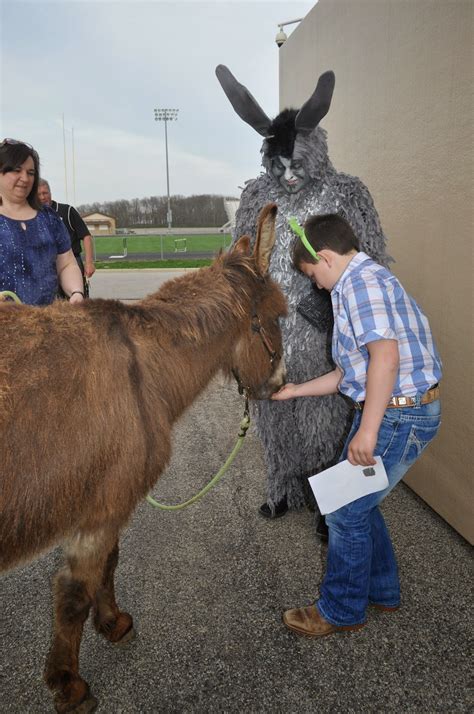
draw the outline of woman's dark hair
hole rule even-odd
[[[5,174],[14,170],[23,164],[30,155],[33,160],[35,173],[33,185],[31,190],[27,198],[29,205],[36,210],[41,210],[42,208],[37,196],[38,185],[40,176],[40,163],[38,153],[30,146],[22,142],[10,143],[14,141],[6,139],[0,145],[0,173]]]
[[[336,214],[314,215],[305,221],[304,228],[305,234],[307,239],[316,252],[326,248],[331,250],[341,255],[345,255],[354,249],[360,251],[359,242],[350,225],[345,219]],[[292,254],[294,266],[298,269],[302,262],[315,264],[317,261],[311,254],[300,239],[296,240]]]

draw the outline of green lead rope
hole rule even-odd
[[[250,425],[250,418],[248,406],[248,400],[246,400],[244,414],[240,424],[240,429],[236,443],[232,451],[223,465],[218,472],[204,488],[191,498],[183,503],[175,505],[167,505],[158,502],[149,495],[146,498],[149,504],[156,508],[166,511],[174,511],[182,509],[194,503],[200,499],[219,482],[235,458],[242,445],[248,429]]]
[[[3,296],[11,298],[15,303],[21,304],[21,300],[19,298],[15,293],[11,291],[6,290],[0,292],[0,295]]]

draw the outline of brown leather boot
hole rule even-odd
[[[358,630],[364,627],[364,624],[360,624],[340,626],[333,625],[324,619],[314,605],[288,610],[283,613],[283,621],[286,626],[293,631],[299,634],[312,637],[320,637],[328,635],[335,632],[353,630]]]
[[[399,605],[395,606],[388,606],[381,604],[373,602],[369,602],[369,606],[374,608],[379,611],[392,612],[398,611],[400,607]]]

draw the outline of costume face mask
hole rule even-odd
[[[271,168],[271,172],[282,188],[288,193],[292,194],[296,193],[306,186],[311,179],[305,168],[302,161],[298,159],[288,159],[282,156],[277,156],[272,159]]]
[[[265,113],[245,86],[239,83],[225,65],[219,65],[216,69],[217,78],[238,115],[265,139],[262,150],[263,154],[263,164],[287,194],[294,194],[302,190],[311,180],[307,163],[305,164],[295,148],[297,138],[307,136],[316,128],[329,109],[336,79],[332,70],[322,74],[313,93],[300,109],[285,109],[272,121]]]

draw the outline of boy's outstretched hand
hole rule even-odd
[[[284,400],[296,397],[297,396],[296,391],[296,385],[293,383],[287,383],[277,392],[272,395],[271,398],[273,400]]]

